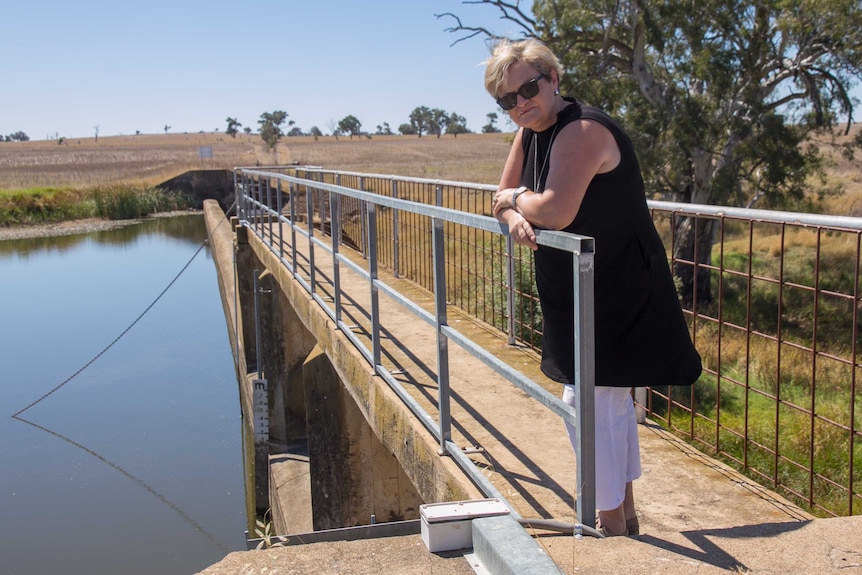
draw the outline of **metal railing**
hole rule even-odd
[[[671,253],[671,265],[677,274],[693,279],[694,287],[685,309],[705,370],[698,384],[690,389],[651,389],[648,401],[651,415],[690,443],[726,461],[759,482],[822,515],[853,515],[862,512],[862,465],[862,422],[857,379],[860,367],[858,355],[862,218],[658,202],[650,202],[654,219]],[[676,256],[686,242],[678,231],[687,226],[693,237],[709,237],[708,244],[696,242],[687,256]]]
[[[862,421],[857,344],[859,334],[860,276],[862,264],[862,218],[648,201],[655,222],[665,244],[674,275],[688,280],[689,297],[684,299],[683,310],[704,363],[704,374],[692,388],[648,388],[641,406],[649,416],[705,452],[727,462],[755,480],[822,515],[854,515],[862,511]],[[535,290],[531,253],[524,247],[506,245],[505,237],[445,222],[449,302],[467,313],[508,333],[509,340],[539,349],[541,339],[541,315]],[[493,186],[306,168],[290,168],[299,177],[473,214],[490,214]],[[429,290],[433,289],[433,261],[429,223],[419,215],[394,209],[379,214],[379,264]],[[366,254],[368,249],[362,203],[351,199],[341,234]]]
[[[485,495],[507,501],[452,439],[449,378],[449,342],[456,344],[577,429],[575,451],[577,463],[575,536],[585,533],[596,535],[594,422],[592,410],[582,408],[586,401],[592,401],[594,384],[593,309],[593,239],[549,230],[537,234],[538,243],[572,253],[574,267],[575,329],[576,387],[579,391],[573,408],[486,350],[448,323],[448,307],[464,305],[450,299],[465,289],[477,299],[490,300],[468,310],[499,320],[507,308],[510,319],[518,296],[511,288],[515,268],[509,254],[515,251],[507,230],[495,218],[445,206],[462,201],[452,190],[463,189],[478,203],[484,192],[474,186],[402,178],[385,181],[360,174],[332,173],[317,169],[291,169],[287,174],[268,169],[235,169],[239,220],[261,239],[318,304],[440,444],[440,454],[449,454]],[[434,420],[382,363],[380,293],[437,330],[436,380],[438,420]],[[370,292],[369,320],[370,347],[344,319],[340,285],[342,267],[368,280]],[[433,314],[379,278],[378,269],[385,266],[397,277],[408,278],[435,295]],[[360,252],[366,265],[360,265],[342,253],[345,245]],[[486,273],[496,278],[494,285],[476,286]],[[474,267],[480,258],[491,262],[483,262],[483,275],[476,275]],[[325,274],[320,271],[321,257],[327,258]],[[307,245],[307,252],[297,249],[298,239]],[[509,505],[513,517],[521,519],[516,510]],[[458,259],[470,250],[470,260]],[[510,341],[514,341],[515,329],[510,327]]]

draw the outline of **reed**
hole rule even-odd
[[[0,190],[0,226],[31,225],[90,218],[99,218],[112,220],[135,219],[156,213],[187,209],[192,204],[187,197],[175,192],[167,192],[153,186],[113,184],[88,188],[36,188],[7,191]]]

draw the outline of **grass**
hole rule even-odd
[[[204,169],[231,169],[238,166],[260,166],[297,163],[341,170],[486,183],[497,183],[511,142],[511,134],[468,134],[455,137],[376,136],[372,138],[296,137],[282,138],[276,151],[269,150],[258,136],[240,134],[235,138],[217,134],[177,134],[100,137],[97,143],[93,138],[71,138],[61,145],[54,141],[0,142],[0,189],[7,190],[48,187],[78,187],[118,184],[158,185],[189,170]],[[211,147],[212,158],[201,158],[201,147]]]
[[[166,192],[157,187],[138,184],[113,184],[86,188],[35,188],[7,191],[0,190],[0,226],[31,225],[90,218],[98,218],[111,220],[134,219],[155,213],[186,209],[190,206],[190,201],[182,195],[174,192]]]

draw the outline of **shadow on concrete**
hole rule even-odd
[[[802,529],[808,522],[795,521],[780,523],[767,523],[720,529],[715,529],[681,532],[696,548],[691,548],[664,540],[650,535],[637,536],[640,541],[680,556],[687,557],[695,561],[734,571],[746,572],[750,569],[744,563],[725,551],[719,544],[715,543],[713,539],[762,539]]]

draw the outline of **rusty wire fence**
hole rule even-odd
[[[656,226],[664,241],[694,342],[703,359],[704,373],[692,388],[648,388],[643,406],[650,417],[703,451],[726,462],[763,485],[824,517],[862,514],[862,386],[857,382],[861,367],[858,356],[862,219],[649,201]],[[535,290],[531,252],[518,246],[510,259],[504,238],[447,222],[445,233],[448,251],[448,303],[509,334],[510,340],[539,350],[541,338],[541,314]],[[290,173],[309,179],[476,214],[490,214],[493,186],[292,167]],[[377,249],[380,265],[430,291],[433,287],[431,232],[427,220],[390,210],[378,215]],[[342,242],[365,253],[368,240],[360,201],[342,209]],[[317,216],[322,229],[326,227],[326,214]],[[601,258],[601,244],[596,244],[596,257]]]

